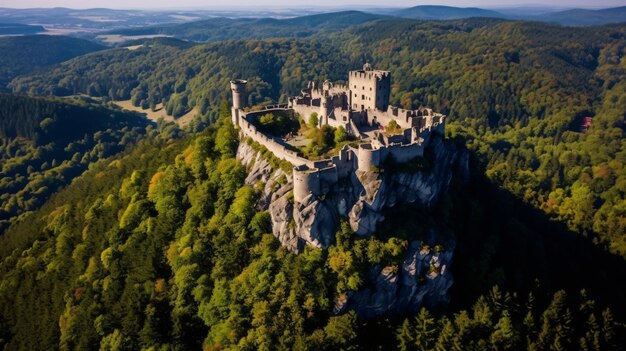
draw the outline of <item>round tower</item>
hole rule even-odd
[[[324,125],[328,124],[328,118],[331,113],[333,109],[333,101],[331,96],[327,95],[323,95],[321,99],[319,116],[320,118],[320,125]]]
[[[301,203],[306,197],[312,194],[318,196],[321,192],[320,175],[318,169],[312,169],[305,165],[301,165],[293,168],[293,185],[294,183],[293,192],[295,202]]]
[[[230,81],[233,101],[233,109],[242,109],[246,104],[246,88],[247,80],[238,79]]]
[[[371,144],[361,144],[358,148],[357,162],[358,166],[358,170],[370,172],[376,167],[380,167],[380,153],[379,149],[374,149]]]

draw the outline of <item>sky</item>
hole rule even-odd
[[[351,6],[358,7],[379,6],[390,7],[409,7],[419,5],[444,5],[462,7],[480,7],[495,8],[521,6],[530,6],[565,7],[600,8],[607,7],[626,6],[626,0],[548,0],[542,1],[532,0],[528,1],[520,0],[435,0],[431,1],[391,0],[353,0],[341,1],[339,5],[337,0],[265,0],[261,2],[249,0],[231,0],[227,2],[220,0],[90,0],[0,0],[0,7],[24,8],[35,7],[54,7],[87,8],[100,7],[120,9],[148,9],[152,8],[167,9],[183,9],[200,8],[204,9],[219,8],[225,8],[225,3],[230,7],[260,7],[264,6],[271,7],[344,7]]]

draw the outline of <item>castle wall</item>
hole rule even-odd
[[[320,107],[311,106],[307,105],[294,105],[293,108],[295,112],[299,114],[302,118],[304,123],[308,123],[310,117],[313,112],[317,113],[319,117],[320,109]]]
[[[424,148],[423,143],[414,143],[406,145],[397,144],[391,145],[387,147],[388,153],[387,157],[393,157],[393,160],[398,163],[402,163],[410,161],[418,157],[423,157]]]
[[[243,115],[243,111],[240,110],[239,127],[244,135],[259,143],[265,147],[277,157],[291,163],[295,166],[297,166],[310,163],[310,161],[305,158],[298,156],[298,153],[292,150],[287,149],[283,144],[271,137],[266,135],[258,130],[247,118],[257,118],[267,113],[278,113],[285,112],[284,109],[282,111],[278,109],[269,109],[267,110],[257,111],[246,114],[248,115]]]

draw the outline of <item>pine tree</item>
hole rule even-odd
[[[396,339],[399,344],[398,346],[401,351],[406,351],[410,349],[414,342],[413,329],[409,320],[405,319],[401,326],[396,330]]]
[[[615,328],[616,324],[610,309],[606,308],[608,309],[603,310],[602,315],[602,335],[605,343],[608,349],[617,349],[617,345],[620,345],[616,338]]]
[[[437,329],[436,325],[435,320],[428,311],[424,308],[422,308],[419,313],[415,320],[416,328],[415,344],[418,350],[429,350],[433,348],[434,343],[436,339]]]
[[[514,328],[510,317],[508,311],[502,311],[502,315],[495,327],[494,331],[491,335],[490,340],[493,347],[497,350],[506,350],[510,349],[515,348],[517,341],[517,335]]]
[[[462,346],[460,345],[454,325],[448,318],[444,316],[441,320],[441,329],[435,346],[435,350],[440,351],[451,351],[462,350]]]

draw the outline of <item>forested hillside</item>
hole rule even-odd
[[[0,234],[11,223],[17,220],[21,214],[37,209],[48,197],[81,173],[94,162],[115,154],[131,146],[144,134],[149,121],[138,114],[110,110],[96,104],[79,100],[39,98],[7,94],[0,94],[0,175]]]
[[[359,238],[344,224],[338,230],[336,243],[328,250],[309,248],[299,255],[288,253],[270,233],[268,213],[255,210],[259,188],[244,185],[246,169],[234,157],[237,143],[226,105],[217,124],[202,133],[178,138],[171,127],[155,129],[135,149],[114,160],[98,163],[26,220],[14,226],[0,239],[0,307],[0,344],[9,349],[233,349],[256,350],[281,349],[297,350],[378,349],[502,350],[507,349],[619,349],[623,342],[623,290],[607,288],[616,281],[609,276],[589,274],[596,269],[622,276],[626,271],[622,258],[611,258],[537,215],[529,215],[524,206],[508,198],[479,177],[467,188],[455,187],[438,207],[430,209],[405,209],[405,213],[419,214],[419,221],[404,221],[402,227],[388,223],[372,238]],[[400,316],[364,322],[351,312],[334,317],[330,311],[345,286],[360,289],[367,267],[374,264],[397,265],[407,241],[425,236],[432,229],[442,230],[459,240],[460,251],[453,267],[459,288],[449,309],[432,312],[423,309],[416,318]],[[491,286],[496,283],[523,288],[514,292]],[[580,286],[589,286],[592,291],[579,291]],[[593,259],[594,267],[580,261]],[[566,250],[569,256],[557,254]]]
[[[584,28],[567,28],[542,24],[483,19],[436,22],[425,22],[393,19],[370,22],[333,33],[319,33],[308,39],[285,39],[230,41],[184,48],[160,44],[148,45],[133,51],[122,49],[108,50],[69,61],[50,71],[14,80],[10,85],[16,91],[44,94],[71,94],[82,93],[114,99],[133,99],[134,104],[149,107],[162,103],[171,114],[178,117],[195,106],[209,119],[215,119],[219,102],[228,97],[228,81],[236,76],[250,80],[249,104],[271,100],[286,101],[287,96],[296,94],[307,80],[344,80],[348,70],[359,67],[366,59],[379,68],[391,70],[393,78],[392,103],[411,109],[425,104],[450,116],[450,134],[463,136],[480,157],[491,180],[517,197],[564,223],[573,231],[620,255],[626,255],[626,227],[624,126],[626,65],[625,59],[626,29],[624,25]],[[583,117],[593,117],[588,132],[580,132]]]
[[[36,35],[28,36],[0,37],[0,92],[6,91],[6,86],[11,80],[20,75],[32,72],[43,67],[50,66],[87,53],[103,49],[104,47],[95,43],[82,39],[60,36]]]
[[[45,31],[45,27],[38,25],[28,25],[16,23],[0,23],[0,35],[25,35],[34,34]]]
[[[209,42],[225,40],[242,39],[285,38],[303,38],[318,33],[334,31],[347,28],[356,25],[381,19],[387,16],[373,14],[356,11],[345,11],[341,12],[320,14],[283,19],[265,18],[225,18],[221,17],[187,23],[117,30],[110,33],[132,36],[137,35],[154,35],[158,34],[172,36],[176,38],[198,42]]]

